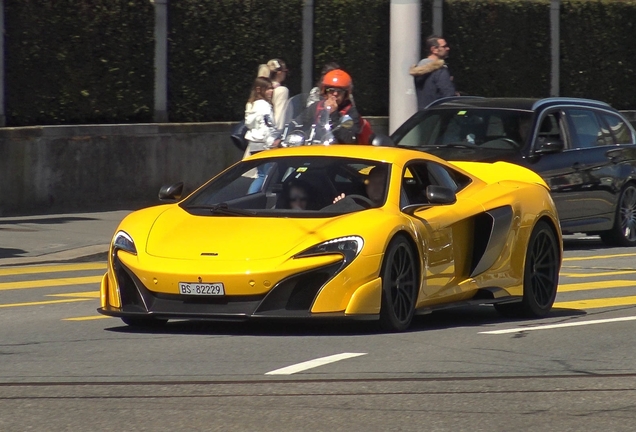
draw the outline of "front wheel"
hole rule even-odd
[[[416,256],[411,245],[405,237],[400,235],[394,238],[390,243],[385,254],[382,269],[382,297],[380,315],[380,325],[384,330],[397,332],[406,330],[411,323],[414,314],[419,290],[418,271]]]
[[[495,305],[496,309],[505,316],[526,317],[538,318],[547,315],[551,309],[556,298],[560,263],[560,255],[559,244],[551,227],[545,221],[538,221],[530,237],[527,248],[524,268],[523,291],[523,298],[521,303]]]
[[[613,246],[636,246],[636,187],[632,184],[628,184],[622,191],[619,197],[614,222],[612,229],[600,233],[601,239],[604,243]]]

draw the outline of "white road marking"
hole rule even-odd
[[[267,372],[265,375],[289,375],[338,361],[365,355],[368,353],[341,353],[304,362]]]
[[[497,334],[495,335],[530,331],[545,330],[558,328],[571,327],[590,325],[636,320],[636,316],[630,316],[626,317],[622,317],[609,319],[604,319],[584,321],[566,323],[529,327],[521,327],[509,329],[479,332],[481,334]]]

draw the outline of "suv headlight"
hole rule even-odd
[[[131,236],[124,231],[118,231],[113,238],[112,244],[113,248],[113,257],[118,250],[122,250],[137,256],[136,248],[133,240]]]
[[[363,248],[364,240],[358,236],[348,236],[326,241],[314,246],[313,246],[294,256],[294,258],[300,258],[320,255],[337,254],[341,254],[344,259],[341,269],[345,267],[355,259]]]

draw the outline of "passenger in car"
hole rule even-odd
[[[293,210],[306,210],[308,202],[309,196],[307,188],[303,184],[299,183],[295,183],[290,185],[289,189],[288,198],[289,208]]]

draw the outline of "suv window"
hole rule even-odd
[[[631,132],[627,125],[619,116],[607,113],[602,113],[601,115],[609,127],[610,132],[614,139],[617,144],[633,144]]]
[[[572,144],[574,148],[589,148],[597,146],[610,145],[614,144],[613,139],[608,129],[602,127],[600,120],[597,116],[594,111],[581,109],[568,109],[568,115],[572,126],[571,131],[573,140]]]
[[[434,146],[454,144],[472,145],[503,149],[520,148],[525,144],[527,137],[524,133],[532,123],[532,113],[527,111],[503,109],[471,108],[460,108],[429,110],[422,116],[408,122],[406,130],[399,130],[396,137],[397,143],[401,146]]]

